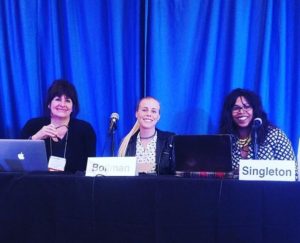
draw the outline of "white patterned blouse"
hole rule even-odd
[[[275,127],[269,126],[267,135],[265,140],[263,144],[259,146],[258,155],[258,159],[265,160],[269,159],[270,160],[295,160],[295,155],[290,141],[283,131],[280,129]],[[232,157],[233,169],[237,169],[239,166],[239,162],[241,158],[242,160],[241,153],[241,149],[238,142],[238,138],[234,136],[232,146]],[[254,158],[253,146],[249,146],[249,152],[246,159]]]

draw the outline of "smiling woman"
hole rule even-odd
[[[87,158],[96,156],[96,136],[93,128],[88,122],[74,118],[79,111],[79,104],[75,87],[69,82],[65,80],[55,80],[48,90],[46,104],[49,116],[31,119],[26,123],[21,132],[21,137],[25,139],[40,140],[45,140],[48,158],[49,160],[50,170],[63,170],[69,172],[84,171],[86,168]]]
[[[173,142],[174,133],[166,132],[160,130],[155,127],[160,118],[160,105],[158,101],[152,97],[145,97],[138,102],[135,115],[137,119],[136,123],[131,130],[122,141],[119,151],[119,156],[136,156],[137,160],[137,172],[151,174],[151,173],[160,174],[174,174]]]
[[[261,100],[259,96],[253,92],[249,90],[239,88],[232,91],[225,99],[221,115],[220,126],[220,133],[233,135],[232,150],[232,157],[233,169],[238,173],[240,159],[281,160],[295,160],[295,155],[290,141],[283,131],[272,124],[268,120],[266,112],[263,109]],[[258,128],[254,126],[254,120],[259,120],[261,124]],[[255,144],[253,137],[257,135],[257,141]],[[255,149],[257,145],[260,146],[258,150]]]

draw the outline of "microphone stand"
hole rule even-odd
[[[115,157],[115,134],[116,128],[114,125],[111,131],[110,130],[111,140],[111,156],[114,157]]]
[[[253,120],[252,129],[252,133],[254,141],[253,140],[253,145],[254,159],[257,160],[258,158],[258,151],[259,147],[258,142],[258,130],[262,125],[262,119],[258,117]]]
[[[253,143],[254,149],[254,159],[257,160],[258,158],[258,149],[257,134],[257,129],[258,128],[254,127],[253,135],[254,139]]]

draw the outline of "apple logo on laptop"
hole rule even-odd
[[[25,158],[24,154],[21,152],[19,153],[18,154],[18,159],[20,160],[24,160]]]

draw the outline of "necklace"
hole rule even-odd
[[[140,135],[140,139],[148,139],[153,138],[156,134],[156,130],[153,135],[146,137],[141,137]]]
[[[238,142],[237,142],[239,146],[243,148],[244,147],[248,145],[249,145],[250,141],[251,143],[251,138],[249,135],[249,137],[242,139],[238,139]]]
[[[55,127],[57,129],[62,127],[66,127],[68,129],[69,128],[68,125],[62,125]]]
[[[250,152],[249,145],[251,141],[251,136],[248,137],[244,139],[238,139],[237,143],[240,150],[241,157],[244,159],[246,159],[248,156]]]

